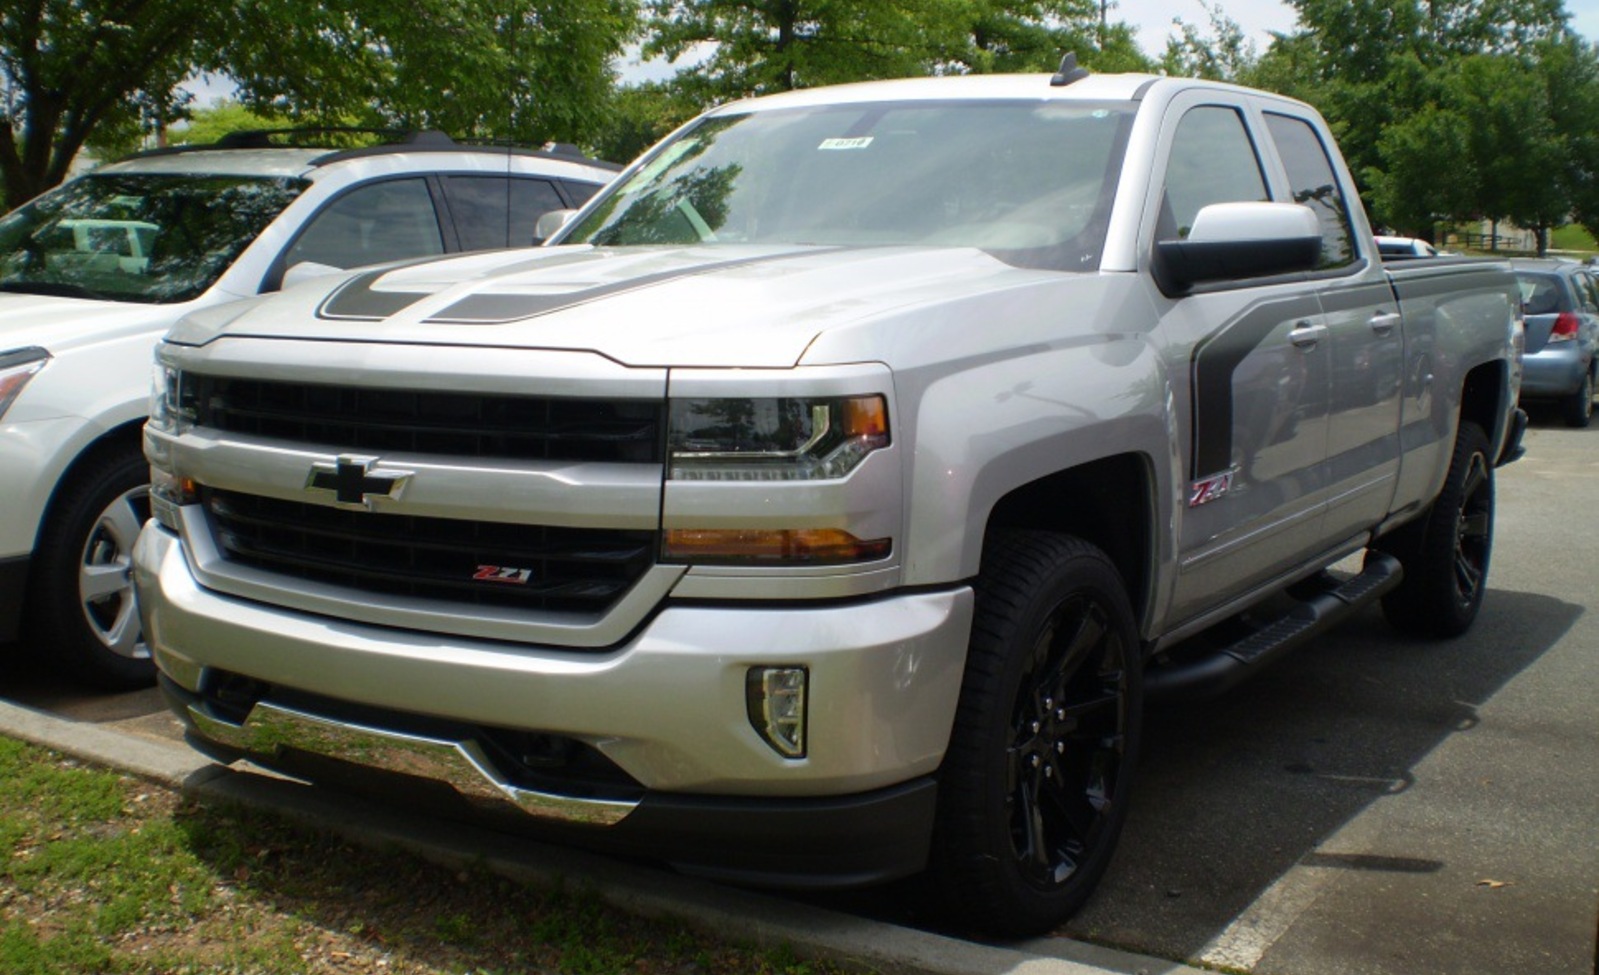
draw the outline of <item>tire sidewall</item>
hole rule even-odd
[[[33,653],[48,665],[86,683],[106,689],[117,690],[149,685],[156,671],[152,659],[121,656],[104,645],[86,620],[78,583],[88,542],[102,515],[118,498],[148,483],[148,466],[136,444],[118,444],[84,460],[74,468],[52,503],[30,575],[27,632]]]

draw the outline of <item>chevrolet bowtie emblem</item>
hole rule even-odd
[[[340,455],[335,463],[317,462],[313,464],[306,482],[306,489],[314,491],[330,491],[334,493],[336,504],[341,507],[372,510],[375,498],[398,499],[413,472],[389,470],[372,471],[379,458],[350,455]]]

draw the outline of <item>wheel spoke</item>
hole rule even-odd
[[[1462,503],[1468,503],[1476,494],[1488,477],[1485,466],[1481,459],[1480,455],[1473,455],[1471,464],[1463,484],[1462,493]]]
[[[1097,739],[1103,737],[1103,728],[1088,726],[1092,719],[1113,715],[1120,706],[1120,695],[1115,686],[1104,690],[1099,696],[1067,706],[1064,710],[1068,722],[1075,719],[1076,727],[1064,737],[1075,739]]]
[[[101,636],[109,649],[121,656],[128,657],[143,656],[141,643],[142,629],[138,616],[134,609],[134,602],[130,599],[124,601],[115,621]]]
[[[1490,531],[1491,517],[1487,512],[1476,512],[1463,515],[1460,521],[1460,535],[1462,539],[1479,539],[1487,537]]]
[[[1046,792],[1053,806],[1058,810],[1072,836],[1085,844],[1101,812],[1090,802],[1088,777],[1080,772],[1075,774],[1071,789],[1065,788],[1065,779],[1062,770],[1057,767],[1055,785]]]
[[[100,524],[115,542],[120,553],[130,553],[142,527],[142,522],[135,510],[135,497],[136,491],[120,498],[110,506],[102,517]]]
[[[1483,574],[1481,568],[1471,559],[1463,553],[1459,553],[1455,561],[1457,584],[1461,595],[1465,597],[1473,596],[1481,582]]]
[[[113,595],[122,594],[131,595],[131,584],[128,577],[128,564],[120,560],[109,564],[84,566],[80,572],[80,594],[84,602],[93,602]]]

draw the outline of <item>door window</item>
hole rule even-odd
[[[1159,240],[1186,238],[1200,209],[1212,203],[1266,201],[1269,197],[1257,153],[1237,109],[1218,106],[1200,106],[1188,111],[1180,121],[1173,140],[1157,234]]]
[[[563,203],[555,187],[545,180],[484,176],[446,176],[442,181],[463,251],[531,246],[538,218],[548,211],[563,208]]]
[[[441,254],[445,251],[437,217],[425,180],[418,178],[381,181],[360,186],[337,198],[315,217],[285,255],[284,268],[306,261],[342,268]]]
[[[1310,207],[1318,216],[1323,244],[1318,269],[1333,269],[1349,266],[1355,259],[1354,236],[1346,202],[1325,147],[1314,128],[1304,119],[1266,112],[1267,128],[1287,171],[1292,187],[1293,201]]]

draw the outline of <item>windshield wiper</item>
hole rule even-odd
[[[80,285],[62,282],[22,281],[0,281],[0,292],[31,294],[97,300],[117,300],[115,297]]]

